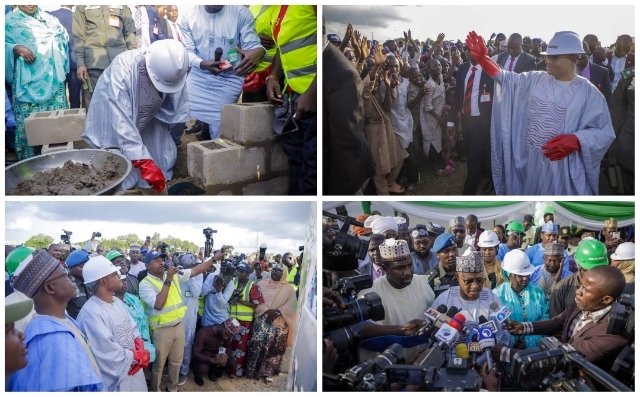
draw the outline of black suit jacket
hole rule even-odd
[[[170,39],[174,39],[173,38],[172,30],[169,27],[166,19],[164,18],[158,18],[156,22],[156,24],[158,35],[158,40]]]
[[[346,195],[353,194],[361,188],[365,180],[373,176],[375,172],[373,160],[364,133],[363,85],[358,72],[337,47],[329,44],[323,52],[323,76],[332,76],[324,80],[323,85],[323,193],[331,195]]]
[[[603,94],[608,103],[611,95],[611,82],[609,78],[609,71],[604,67],[591,63],[590,64],[590,81],[593,85],[597,87],[599,91]]]
[[[488,127],[490,126],[494,91],[494,81],[483,69],[481,76],[479,91],[480,94],[477,99],[480,112],[480,121]],[[458,115],[462,113],[464,100],[465,80],[467,74],[471,66],[471,62],[467,62],[460,65],[456,77],[456,85],[452,107],[448,119],[449,122],[456,122]],[[481,99],[483,92],[490,94],[491,101],[486,102],[482,102]]]
[[[532,56],[524,52],[522,52],[513,68],[513,72],[518,73],[532,71],[536,70],[536,59]],[[503,69],[507,70],[510,57],[508,52],[506,51],[498,55],[498,64],[503,67]]]

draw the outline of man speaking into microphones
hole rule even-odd
[[[214,262],[221,260],[223,255],[221,251],[215,251],[214,256],[191,268],[180,271],[176,266],[171,266],[165,271],[164,263],[167,255],[157,251],[149,251],[145,256],[144,261],[147,268],[147,276],[140,282],[139,289],[140,298],[145,308],[152,334],[152,340],[156,348],[156,359],[153,366],[150,390],[160,391],[160,387],[165,361],[169,361],[169,379],[167,383],[167,389],[173,392],[177,391],[179,372],[183,357],[185,341],[185,334],[183,321],[185,317],[186,307],[183,301],[180,283],[205,272],[212,267]]]
[[[468,325],[478,324],[480,316],[490,317],[490,304],[494,302],[502,307],[502,302],[490,289],[483,287],[486,280],[484,271],[483,254],[478,251],[468,251],[462,256],[456,257],[456,275],[459,285],[453,286],[438,296],[430,307],[435,308],[442,304],[448,307],[454,306],[459,308],[461,313],[466,319]]]

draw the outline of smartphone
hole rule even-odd
[[[612,238],[616,239],[620,239],[620,232],[612,232]]]

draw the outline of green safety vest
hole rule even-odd
[[[272,14],[272,35],[278,47],[280,59],[286,81],[286,85],[299,94],[306,92],[316,76],[317,50],[317,17],[313,6],[309,5],[276,6]]]
[[[230,318],[234,318],[239,321],[252,322],[254,317],[254,308],[241,304],[232,304],[229,310]],[[247,281],[241,295],[243,301],[249,301],[249,294],[250,290],[254,283],[253,281]],[[233,281],[234,287],[234,291],[238,284],[238,279],[234,277]]]
[[[273,10],[274,11],[278,6],[262,5],[251,5],[249,8],[255,19],[255,28],[258,35],[260,35],[272,37],[271,24]],[[254,72],[258,73],[268,68],[272,63],[277,50],[276,46],[270,49],[266,49],[266,52],[260,64],[256,68]]]
[[[296,275],[297,275],[298,271],[298,267],[296,266],[294,266],[287,276],[287,282],[292,285],[293,285],[295,291],[297,291],[299,287],[298,285],[294,284]]]
[[[147,312],[149,324],[152,331],[158,328],[177,324],[183,320],[187,309],[183,302],[179,283],[174,276],[163,310],[157,311],[152,307],[149,307],[144,301],[143,303]],[[149,283],[158,294],[163,287],[163,281],[149,275],[143,279],[141,283]]]

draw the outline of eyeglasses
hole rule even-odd
[[[481,286],[485,284],[486,278],[482,277],[481,278],[469,279],[464,279],[462,280],[465,285],[469,286],[475,283],[476,284]]]
[[[465,233],[465,229],[454,229],[452,230],[454,234],[460,234]]]
[[[63,267],[63,269],[62,267],[64,273],[63,274],[50,279],[45,282],[52,282],[60,278],[65,277],[69,277],[70,279],[70,274],[69,270]]]
[[[546,55],[545,58],[546,61],[557,61],[566,55]]]

